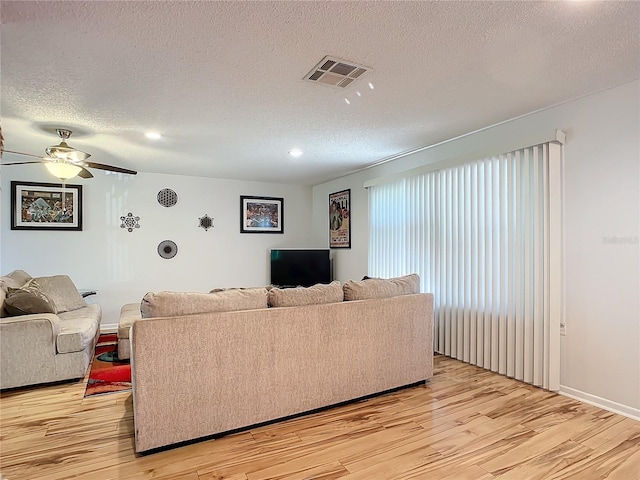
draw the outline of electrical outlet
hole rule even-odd
[[[562,336],[566,336],[566,323],[561,323],[560,326],[560,335]]]

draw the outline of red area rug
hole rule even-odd
[[[85,397],[95,395],[119,392],[131,390],[131,368],[128,360],[119,361],[117,355],[117,334],[101,334],[98,340],[85,393]]]

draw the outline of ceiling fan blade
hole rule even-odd
[[[78,174],[79,177],[87,179],[95,177],[85,168],[80,166],[81,170]]]
[[[83,162],[83,165],[87,167],[110,171],[118,173],[123,173],[127,174],[136,175],[137,173],[136,171],[114,166],[99,163],[91,162]]]
[[[44,160],[40,160],[42,161],[30,161],[18,162],[4,163],[0,163],[0,165],[4,166],[7,165],[14,165],[31,164],[44,163]]]
[[[7,150],[2,150],[2,153],[8,153],[13,154],[26,156],[43,159],[44,158],[40,155],[37,155],[20,152]]]

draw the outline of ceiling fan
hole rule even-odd
[[[91,154],[75,149],[67,144],[67,140],[71,135],[73,131],[66,129],[60,128],[55,130],[62,141],[57,145],[50,146],[45,149],[46,156],[37,155],[7,150],[6,151],[0,141],[0,154],[6,153],[31,157],[38,158],[38,161],[30,161],[3,163],[0,165],[10,165],[43,163],[50,173],[64,181],[65,180],[78,176],[82,178],[92,178],[93,176],[87,168],[94,168],[119,173],[137,175],[136,171],[110,165],[87,161]]]

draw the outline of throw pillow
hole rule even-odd
[[[61,313],[80,309],[88,305],[87,304],[71,279],[66,275],[54,275],[56,276],[38,277],[35,279],[38,283],[43,293],[52,301],[57,313]]]
[[[27,284],[32,278],[28,273],[22,270],[14,270],[5,277],[2,277],[6,279],[11,279],[12,282],[18,286],[14,288],[20,288]],[[7,284],[8,287],[14,287],[10,284]]]
[[[15,316],[32,314],[51,313],[57,313],[53,304],[50,300],[40,289],[37,283],[33,280],[20,289],[9,288],[4,304],[5,310],[8,316]]]
[[[391,297],[395,296],[419,293],[420,289],[420,279],[418,274],[411,274],[409,275],[387,279],[375,278],[370,278],[360,281],[354,281],[350,280],[343,285],[344,295],[344,300],[349,301]]]
[[[300,287],[283,289],[277,288],[272,288],[268,293],[270,307],[289,307],[307,305],[343,302],[343,290],[339,281],[335,281],[328,284],[319,284],[309,287]]]
[[[150,292],[145,295],[141,303],[141,310],[142,318],[183,316],[202,313],[260,309],[267,308],[267,290],[263,288],[253,288],[255,289],[229,290],[213,293],[175,292],[164,291],[156,293]]]
[[[0,277],[0,287],[6,292],[7,292],[9,288],[17,289],[21,288],[24,284],[25,283],[21,283],[10,277],[6,276],[7,277]]]

